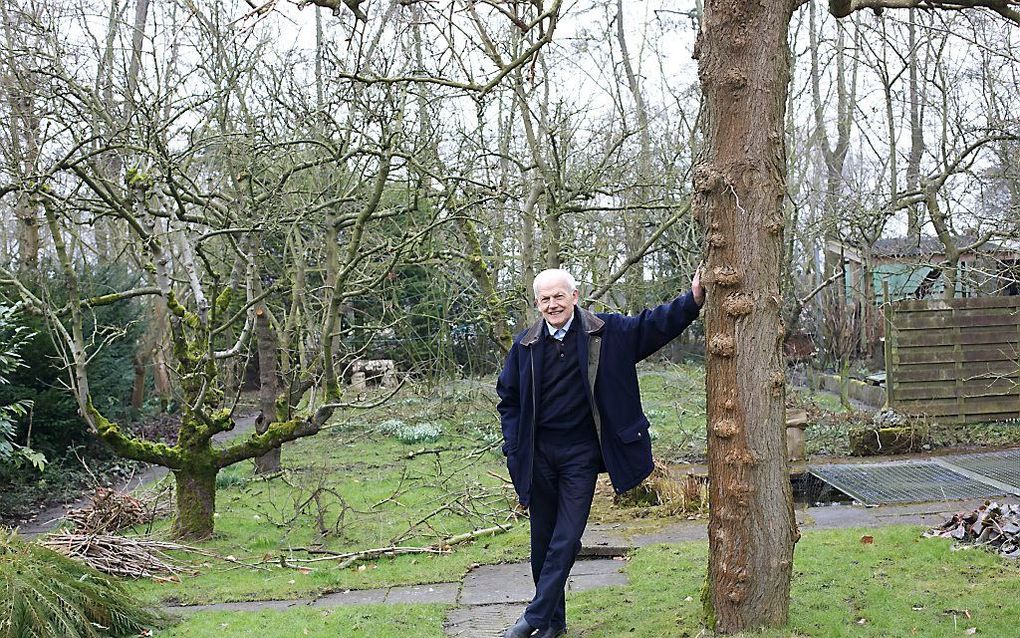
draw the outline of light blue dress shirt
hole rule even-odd
[[[547,322],[546,323],[547,329],[550,335],[555,339],[559,341],[563,340],[573,321],[574,316],[573,313],[566,323],[561,328],[556,328]]]

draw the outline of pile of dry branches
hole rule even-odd
[[[103,487],[97,487],[91,503],[84,507],[69,511],[65,518],[71,522],[75,533],[82,535],[96,535],[107,534],[137,525],[147,524],[155,519],[169,514],[172,503],[170,498],[164,498],[158,495],[147,498],[138,498]]]
[[[994,502],[988,502],[973,511],[956,513],[944,523],[924,533],[925,537],[953,538],[959,544],[983,546],[1007,558],[1020,559],[1020,505],[1001,504]]]
[[[152,578],[160,580],[174,579],[178,575],[190,571],[166,553],[173,551],[185,551],[210,556],[208,552],[191,547],[144,537],[127,537],[98,534],[54,534],[39,540],[40,544],[50,549],[86,564],[104,573],[128,578]]]

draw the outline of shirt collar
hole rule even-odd
[[[564,325],[560,328],[556,328],[554,327],[546,321],[546,325],[549,335],[554,337],[555,333],[560,329],[564,330],[564,335],[569,330],[572,323],[576,315],[576,308],[575,311]]]

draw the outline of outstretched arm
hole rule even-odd
[[[668,303],[644,311],[636,317],[624,319],[633,331],[635,361],[640,361],[653,354],[679,335],[698,317],[706,295],[705,289],[701,283],[699,267],[693,278],[690,291]]]

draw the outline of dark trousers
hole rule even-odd
[[[529,508],[531,532],[531,565],[536,588],[535,596],[525,611],[525,618],[530,625],[540,628],[565,626],[566,622],[564,593],[567,579],[581,546],[580,540],[590,512],[601,457],[601,453],[593,431],[589,440],[565,444],[558,442],[554,431],[536,438],[533,478]]]

